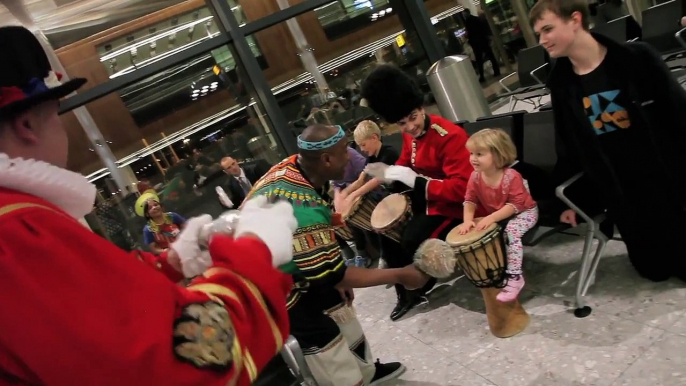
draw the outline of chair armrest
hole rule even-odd
[[[686,28],[684,28],[675,33],[675,36],[678,41],[679,41],[682,46],[686,48],[686,41],[681,37],[682,33],[686,32]]]
[[[568,198],[564,194],[565,189],[582,177],[584,173],[580,172],[575,175],[566,181],[556,188],[556,196],[562,201],[571,209],[573,210],[579,215],[591,226],[595,225],[593,218],[588,215],[584,212],[577,206]]]
[[[510,92],[512,92],[512,90],[507,87],[503,82],[504,81],[509,78],[517,74],[514,72],[506,76],[499,80],[500,85],[509,93]]]
[[[540,84],[544,84],[544,82],[535,75],[535,72],[547,66],[550,63],[544,63],[544,64],[538,67],[531,71],[530,70],[530,75]]]

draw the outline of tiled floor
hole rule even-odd
[[[623,243],[611,240],[597,273],[596,282],[589,290],[587,301],[594,311],[587,318],[579,319],[572,314],[577,271],[582,245],[580,236],[556,235],[525,251],[525,272],[527,285],[519,298],[531,317],[531,323],[524,332],[512,338],[500,339],[490,335],[480,292],[464,278],[458,278],[437,287],[430,293],[429,302],[419,306],[398,322],[391,322],[388,316],[395,303],[394,290],[380,287],[356,291],[356,308],[375,356],[385,361],[400,360],[409,369],[401,378],[387,384],[423,386],[454,385],[476,386],[487,385],[509,386],[596,385],[668,386],[686,385],[686,283],[674,279],[661,283],[653,283],[638,277],[628,261]]]

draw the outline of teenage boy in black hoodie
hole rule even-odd
[[[547,83],[551,95],[557,136],[564,150],[558,162],[559,179],[565,179],[582,170],[596,188],[583,192],[586,199],[602,205],[619,230],[626,245],[631,262],[642,276],[655,281],[667,280],[671,275],[686,279],[686,253],[680,240],[686,235],[686,191],[686,92],[681,88],[655,50],[641,42],[620,44],[589,31],[589,12],[586,0],[540,0],[532,9],[530,15],[536,33],[540,34],[540,43],[556,61]],[[576,225],[576,214],[568,209],[561,216],[561,221]],[[584,197],[571,197],[572,201],[584,201]]]

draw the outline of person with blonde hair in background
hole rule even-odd
[[[359,123],[354,132],[354,140],[360,151],[367,156],[367,164],[380,162],[390,165],[395,164],[399,157],[399,153],[390,146],[383,144],[381,140],[381,133],[380,129],[376,123],[370,120],[366,120]],[[340,198],[345,201],[342,206],[348,207],[359,198],[367,194],[371,194],[375,199],[380,200],[384,198],[389,193],[377,178],[373,178],[363,171],[356,181],[340,192]],[[377,234],[375,236],[380,254],[378,268],[387,268],[386,255],[389,250],[387,247],[391,240]]]

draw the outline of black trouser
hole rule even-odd
[[[659,194],[653,194],[652,197],[645,196],[628,199],[624,208],[612,208],[608,210],[608,214],[615,223],[626,246],[629,260],[641,276],[654,281],[661,281],[673,276],[686,280],[686,253],[681,241],[686,234],[686,214],[676,200],[665,200],[665,195],[658,198]]]
[[[491,48],[489,43],[484,44],[478,44],[472,45],[473,52],[476,58],[477,68],[481,79],[484,79],[484,56],[491,62],[495,76],[499,76],[500,72],[499,65]]]
[[[366,251],[367,243],[366,233],[364,230],[354,226],[349,225],[349,227],[353,236],[353,240],[355,244],[358,254],[362,251]]]

